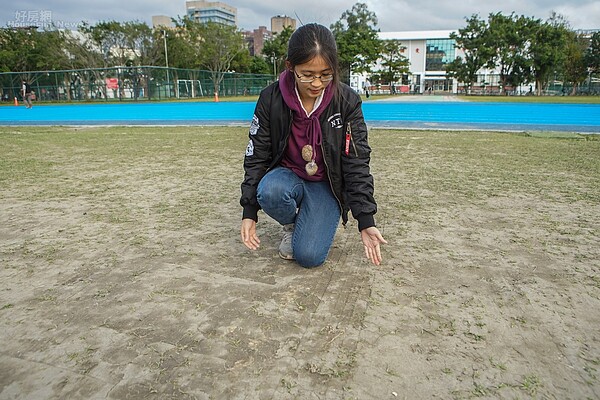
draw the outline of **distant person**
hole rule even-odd
[[[252,250],[258,249],[260,244],[256,229],[260,209],[283,226],[283,238],[279,247],[279,256],[288,260],[294,260],[303,267],[315,267],[324,263],[331,248],[340,219],[346,224],[349,210],[358,222],[358,227],[367,259],[377,266],[382,260],[380,245],[386,243],[375,223],[374,215],[378,209],[373,194],[374,186],[369,164],[371,150],[367,138],[367,128],[362,113],[360,96],[348,86],[339,81],[340,74],[336,44],[333,34],[325,27],[317,24],[308,24],[297,29],[289,39],[286,67],[279,79],[261,92],[250,128],[244,163],[245,174],[241,189],[240,203],[243,208],[241,235],[244,245]]]
[[[28,109],[32,108],[32,90],[30,84],[26,80],[22,80],[22,87],[21,89],[23,100],[25,104]]]

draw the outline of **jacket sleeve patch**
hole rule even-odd
[[[250,135],[256,135],[260,127],[260,125],[258,117],[254,113],[252,120],[249,132]]]
[[[246,149],[246,151],[245,155],[248,156],[253,156],[254,152],[254,145],[252,139],[250,139]]]

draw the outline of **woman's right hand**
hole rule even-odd
[[[257,250],[260,245],[260,240],[256,233],[256,222],[252,219],[247,218],[242,220],[241,231],[241,235],[242,241],[246,247],[252,250]]]

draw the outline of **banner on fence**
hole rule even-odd
[[[118,84],[118,79],[116,78],[107,78],[105,79],[106,83],[106,88],[109,89],[114,89],[114,90],[118,89],[119,85]]]

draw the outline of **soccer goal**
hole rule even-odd
[[[188,98],[203,97],[204,94],[201,82],[199,80],[179,79],[177,81],[177,98]]]

